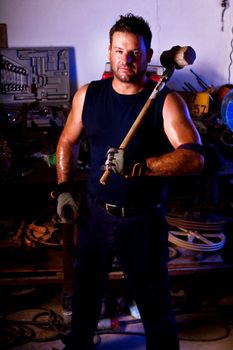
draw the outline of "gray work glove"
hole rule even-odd
[[[104,170],[107,170],[113,173],[119,174],[124,176],[125,177],[130,177],[139,176],[143,175],[145,170],[146,170],[145,161],[141,162],[143,161],[138,162],[131,160],[127,157],[124,149],[119,148],[115,148],[111,147],[107,152],[107,158],[105,163]]]
[[[63,192],[58,196],[57,201],[57,213],[60,219],[61,223],[65,223],[70,224],[74,223],[75,221],[78,217],[78,207],[72,196],[69,192]]]
[[[124,163],[124,153],[125,153],[123,149],[113,148],[112,146],[107,152],[107,158],[105,164],[105,170],[109,171],[114,173],[123,175]]]

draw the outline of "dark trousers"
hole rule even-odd
[[[162,206],[157,204],[145,207],[143,213],[139,215],[126,217],[117,217],[109,214],[95,203],[91,198],[87,197],[80,209],[80,219],[77,239],[76,256],[74,266],[74,289],[71,338],[72,349],[81,350],[89,350],[94,349],[92,341],[98,322],[105,288],[108,281],[108,274],[111,269],[113,257],[117,257],[127,277],[128,282],[132,289],[132,294],[140,313],[146,336],[146,350],[179,350],[179,344],[175,320],[172,310],[170,299],[170,288],[167,268],[168,252],[167,229]]]

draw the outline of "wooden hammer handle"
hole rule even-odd
[[[130,129],[126,135],[119,148],[124,149],[126,148],[133,138],[140,126],[145,116],[153,101],[153,99],[149,98],[146,102],[139,114],[132,125]],[[105,185],[109,178],[111,174],[111,172],[107,170],[105,170],[101,178],[100,179],[100,183],[104,185]]]
[[[157,84],[146,102],[137,117],[126,135],[119,148],[124,149],[126,148],[138,130],[144,119],[153,101],[156,97],[158,93],[164,86],[166,81],[170,78],[173,73],[174,69],[174,67],[169,67],[171,68],[167,68]],[[111,174],[111,172],[107,170],[105,170],[101,178],[100,179],[100,183],[104,185],[108,182],[107,181]]]

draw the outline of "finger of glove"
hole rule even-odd
[[[103,169],[111,172],[118,173],[116,166],[114,163],[105,163],[105,168]]]
[[[67,224],[74,224],[75,222],[75,221],[72,217],[70,218],[64,217],[60,217],[60,223]]]
[[[124,149],[118,148],[110,148],[107,152],[107,157],[122,157],[123,159],[124,155],[124,151],[125,153]]]
[[[61,210],[61,217],[65,218],[69,220],[73,220],[77,219],[78,215],[78,210],[77,206],[72,205],[68,204],[67,204],[63,206]]]
[[[122,173],[123,169],[123,166],[116,161],[112,161],[110,162],[106,162],[105,165],[105,170],[106,170],[116,173]]]
[[[78,207],[75,202],[71,195],[68,193],[62,193],[58,198],[57,212],[60,218],[66,218],[70,220],[71,218],[72,216],[74,221],[78,216]]]
[[[114,156],[114,154],[119,152],[120,149],[112,147],[110,148],[109,148],[106,154],[108,157],[109,154],[113,154]]]
[[[113,148],[115,149],[110,149],[107,153],[107,159],[105,163],[106,169],[115,173],[120,173],[120,175],[123,171],[124,163],[124,150],[122,149],[117,149]]]

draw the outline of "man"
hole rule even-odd
[[[71,337],[67,349],[90,350],[95,348],[92,339],[98,323],[102,299],[113,257],[117,257],[125,272],[140,313],[145,332],[147,350],[179,350],[179,344],[175,320],[171,307],[167,265],[168,255],[168,235],[164,212],[166,193],[166,176],[172,176],[199,173],[203,166],[202,148],[200,138],[191,120],[187,107],[179,95],[165,87],[158,94],[141,127],[125,151],[118,148],[156,84],[146,76],[147,65],[152,58],[151,39],[152,35],[148,23],[141,17],[128,14],[117,21],[110,31],[109,59],[114,77],[93,82],[80,88],[74,96],[71,110],[57,147],[58,205],[58,214],[63,222],[69,222],[66,209],[70,210],[75,221],[78,217],[78,229],[76,253],[74,268],[74,290]],[[72,196],[72,151],[84,130],[89,141],[90,149],[91,168],[87,185],[87,193],[78,208]],[[104,169],[113,173],[105,185],[99,182]],[[132,174],[135,164],[140,164],[140,171],[136,171]]]

